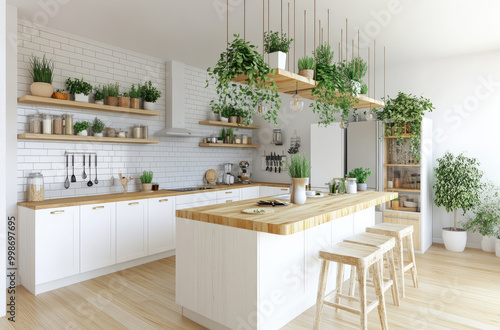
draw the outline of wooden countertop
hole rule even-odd
[[[206,189],[208,190],[180,192],[182,191],[161,190],[146,192],[139,192],[119,193],[99,195],[65,198],[51,199],[38,202],[18,202],[18,206],[20,206],[36,210],[84,205],[115,202],[134,200],[156,198],[172,196],[176,196],[225,190],[259,186],[289,187],[291,184],[270,183],[254,182],[256,183],[244,184],[239,183],[231,185],[211,186],[203,186],[206,187],[213,187],[213,189]]]
[[[262,198],[237,202],[186,209],[176,211],[177,217],[250,230],[282,235],[288,235],[300,232],[305,230],[351,214],[389,201],[398,197],[396,192],[384,192],[368,191],[355,194],[347,194],[332,196],[327,195],[321,198],[308,198],[306,204],[298,205],[274,207],[274,214],[244,214],[241,210],[258,207],[256,203]]]

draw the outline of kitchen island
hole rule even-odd
[[[281,328],[315,303],[319,274],[318,251],[349,236],[364,231],[366,227],[375,224],[375,206],[397,198],[397,193],[371,192],[348,195],[328,196],[317,198],[309,198],[304,205],[274,207],[271,214],[243,214],[242,210],[256,207],[259,199],[180,210],[176,210],[176,302],[182,306],[184,316],[210,329],[276,329]],[[329,281],[328,291],[335,289],[335,281]],[[330,273],[335,275],[336,267],[330,267]],[[346,267],[347,278],[350,269]]]

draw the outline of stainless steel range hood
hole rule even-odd
[[[186,108],[185,104],[186,100],[185,97],[186,95],[185,90],[186,86],[185,73],[185,67],[184,63],[173,61],[167,61],[166,66],[166,128],[154,134],[157,136],[167,136],[187,137],[194,136],[191,131],[185,128],[185,118]]]

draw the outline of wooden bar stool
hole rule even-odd
[[[382,286],[381,271],[383,254],[381,249],[375,247],[344,242],[341,242],[324,250],[319,252],[319,256],[322,261],[322,266],[320,275],[316,307],[316,314],[314,326],[315,330],[319,329],[324,304],[353,313],[360,315],[361,329],[367,329],[367,314],[377,306],[382,329],[388,329],[384,295],[382,291]],[[357,268],[359,287],[359,298],[342,294],[342,289],[344,270],[344,265],[350,265]],[[337,262],[337,288],[325,298],[325,293],[329,266],[330,262]],[[378,299],[368,303],[366,293],[366,279],[368,271],[371,267],[374,275],[374,283],[376,294]],[[353,308],[349,306],[340,304],[341,298],[353,301],[359,301],[360,305],[359,309]],[[334,302],[327,301],[334,296]]]
[[[383,289],[384,294],[390,288],[391,288],[394,305],[399,306],[399,296],[393,250],[395,246],[395,238],[383,235],[368,233],[361,233],[343,240],[346,242],[376,247],[382,250],[383,256],[386,257],[389,269],[390,279],[383,278],[383,269],[382,267]],[[350,295],[353,296],[355,287],[356,269],[355,267],[351,267],[350,290]]]
[[[366,228],[366,232],[389,236],[396,238],[396,263],[397,261],[400,280],[400,286],[398,287],[402,297],[405,297],[404,273],[410,269],[413,281],[414,287],[418,289],[418,277],[414,253],[413,240],[412,236],[413,232],[413,226],[388,223],[383,223]],[[408,264],[405,265],[403,252],[404,246],[403,241],[406,240],[406,246],[408,250],[410,260]]]

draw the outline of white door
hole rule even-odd
[[[324,188],[326,183],[330,181],[334,178],[344,177],[344,130],[339,127],[339,124],[333,124],[327,127],[319,127],[318,124],[312,124],[311,129],[311,187]]]
[[[36,240],[35,244],[36,258],[35,273],[36,275],[35,284],[40,284],[78,274],[79,270],[79,206],[71,207],[40,210],[35,212],[36,222],[35,227],[36,235],[35,233]]]
[[[146,208],[147,200],[132,200],[134,201],[116,202],[116,258],[118,263],[135,259],[146,256],[147,254],[147,235],[146,212]]]
[[[160,198],[148,199],[148,255],[164,252],[175,248],[175,208],[174,197],[164,197]]]
[[[116,262],[116,249],[115,234],[116,230],[115,203],[105,203],[96,205],[86,205],[80,206],[80,271],[84,272],[112,265]]]

